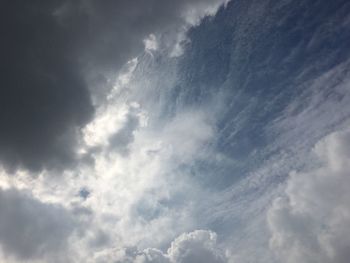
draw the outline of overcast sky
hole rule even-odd
[[[347,44],[350,39],[350,3],[345,0],[326,1],[226,0],[87,0],[33,1],[5,0],[1,8],[1,39],[0,138],[0,261],[13,263],[26,262],[177,263],[348,263],[350,256],[350,176],[350,49]]]

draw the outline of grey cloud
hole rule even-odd
[[[8,190],[0,190],[0,209],[1,213],[0,220],[0,245],[5,255],[15,257],[21,261],[25,261],[47,257],[52,260],[56,257],[61,257],[60,252],[67,248],[68,238],[72,233],[74,226],[74,222],[68,212],[61,206],[42,203],[28,194],[14,189]]]
[[[176,32],[186,24],[184,16],[187,9],[205,11],[206,7],[218,4],[222,0],[212,1],[207,0],[179,1],[164,0],[143,1],[139,0],[131,1],[98,1],[94,0],[84,1],[52,1],[48,2],[36,1],[26,2],[14,0],[2,2],[1,15],[1,27],[4,37],[0,44],[2,55],[0,101],[0,158],[5,167],[15,169],[19,166],[37,171],[43,168],[64,168],[75,161],[77,157],[74,150],[80,135],[80,129],[91,119],[94,109],[91,100],[93,93],[99,93],[112,83],[106,80],[112,76],[130,59],[140,54],[144,48],[143,40],[151,33],[159,34],[172,31]]]
[[[315,262],[324,263],[328,262],[341,263],[347,263],[350,257],[349,249],[350,239],[350,211],[349,207],[350,195],[348,190],[350,183],[349,171],[350,167],[350,131],[334,133],[317,144],[315,148],[315,152],[322,162],[322,166],[304,173],[293,174],[289,180],[286,190],[286,196],[277,199],[268,214],[268,220],[272,235],[270,242],[270,246],[281,262],[294,263],[308,263]]]

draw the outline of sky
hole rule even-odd
[[[307,0],[303,1],[281,0],[68,0],[34,1],[4,0],[0,13],[2,38],[0,45],[2,62],[0,80],[0,261],[8,263],[76,263],[308,263],[348,263],[350,255],[350,82],[350,3],[345,0]]]

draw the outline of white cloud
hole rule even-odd
[[[133,74],[138,62],[137,58],[136,58],[129,61],[125,66],[116,79],[114,86],[107,98],[107,101],[97,109],[96,117],[83,129],[84,142],[89,147],[104,146],[108,146],[109,138],[119,130],[123,128],[123,126],[128,120],[129,113],[138,107],[138,105],[134,103],[127,103],[124,99],[127,94],[128,86],[132,78]],[[86,152],[86,149],[82,150]]]
[[[94,262],[101,263],[107,262],[126,263],[170,263],[169,258],[161,251],[157,249],[153,249],[149,248],[142,251],[140,251],[136,248],[120,248],[118,249],[113,249],[100,252],[95,255]]]
[[[202,230],[198,230],[193,232],[183,234],[173,241],[170,247],[167,252],[171,262],[182,263],[193,263],[197,262],[206,263],[223,263],[227,261],[223,253],[217,246],[217,236],[214,232]]]
[[[150,34],[146,39],[144,39],[145,50],[149,52],[157,50],[159,48],[158,45],[160,44],[158,44],[156,36],[154,34]]]
[[[332,133],[317,144],[314,151],[321,162],[322,166],[303,173],[293,173],[288,182],[284,197],[276,199],[268,214],[268,221],[272,235],[270,242],[270,246],[281,262],[294,263],[309,263],[313,262],[324,263],[328,262],[339,263],[347,263],[350,257],[350,194],[349,190],[350,184],[350,131]]]
[[[137,250],[136,248],[120,249],[116,249],[108,251],[104,251],[101,253],[96,255],[96,262],[113,262],[127,263],[125,262],[134,263],[200,263],[224,263],[228,261],[222,250],[219,249],[217,242],[217,235],[213,232],[205,230],[195,230],[197,231],[182,234],[172,242],[166,254],[157,249],[149,248],[142,251]]]

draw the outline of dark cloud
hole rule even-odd
[[[74,227],[74,223],[68,212],[62,207],[43,203],[28,194],[13,189],[11,190],[0,190],[0,209],[1,213],[0,220],[0,245],[6,256],[14,256],[22,260],[26,260],[38,258],[49,257],[53,259],[54,255],[59,256],[59,253],[66,248],[68,238],[72,232]]]
[[[57,23],[52,15],[57,5],[57,1],[44,2],[36,1],[30,2],[16,1],[7,1],[2,5],[1,25],[4,38],[0,45],[2,56],[0,100],[0,156],[9,168],[19,165],[35,170],[39,170],[45,165],[56,166],[68,163],[74,159],[73,148],[78,128],[86,123],[90,117],[93,110],[87,89],[78,67],[74,49],[77,44],[73,35],[73,30],[64,30]]]
[[[116,73],[119,68],[131,58],[143,51],[143,41],[149,34],[175,31],[185,25],[184,10],[206,10],[207,6],[218,4],[220,0],[212,1],[206,0],[180,1],[162,0],[144,1],[140,0],[130,1],[98,1],[94,0],[84,1],[15,1],[3,1],[1,9],[1,24],[2,40],[0,45],[2,64],[1,68],[0,111],[0,158],[7,168],[15,168],[19,166],[33,170],[56,167],[65,167],[76,159],[74,149],[80,129],[91,117],[94,110],[91,101],[91,91],[97,94],[110,85],[109,76]]]

